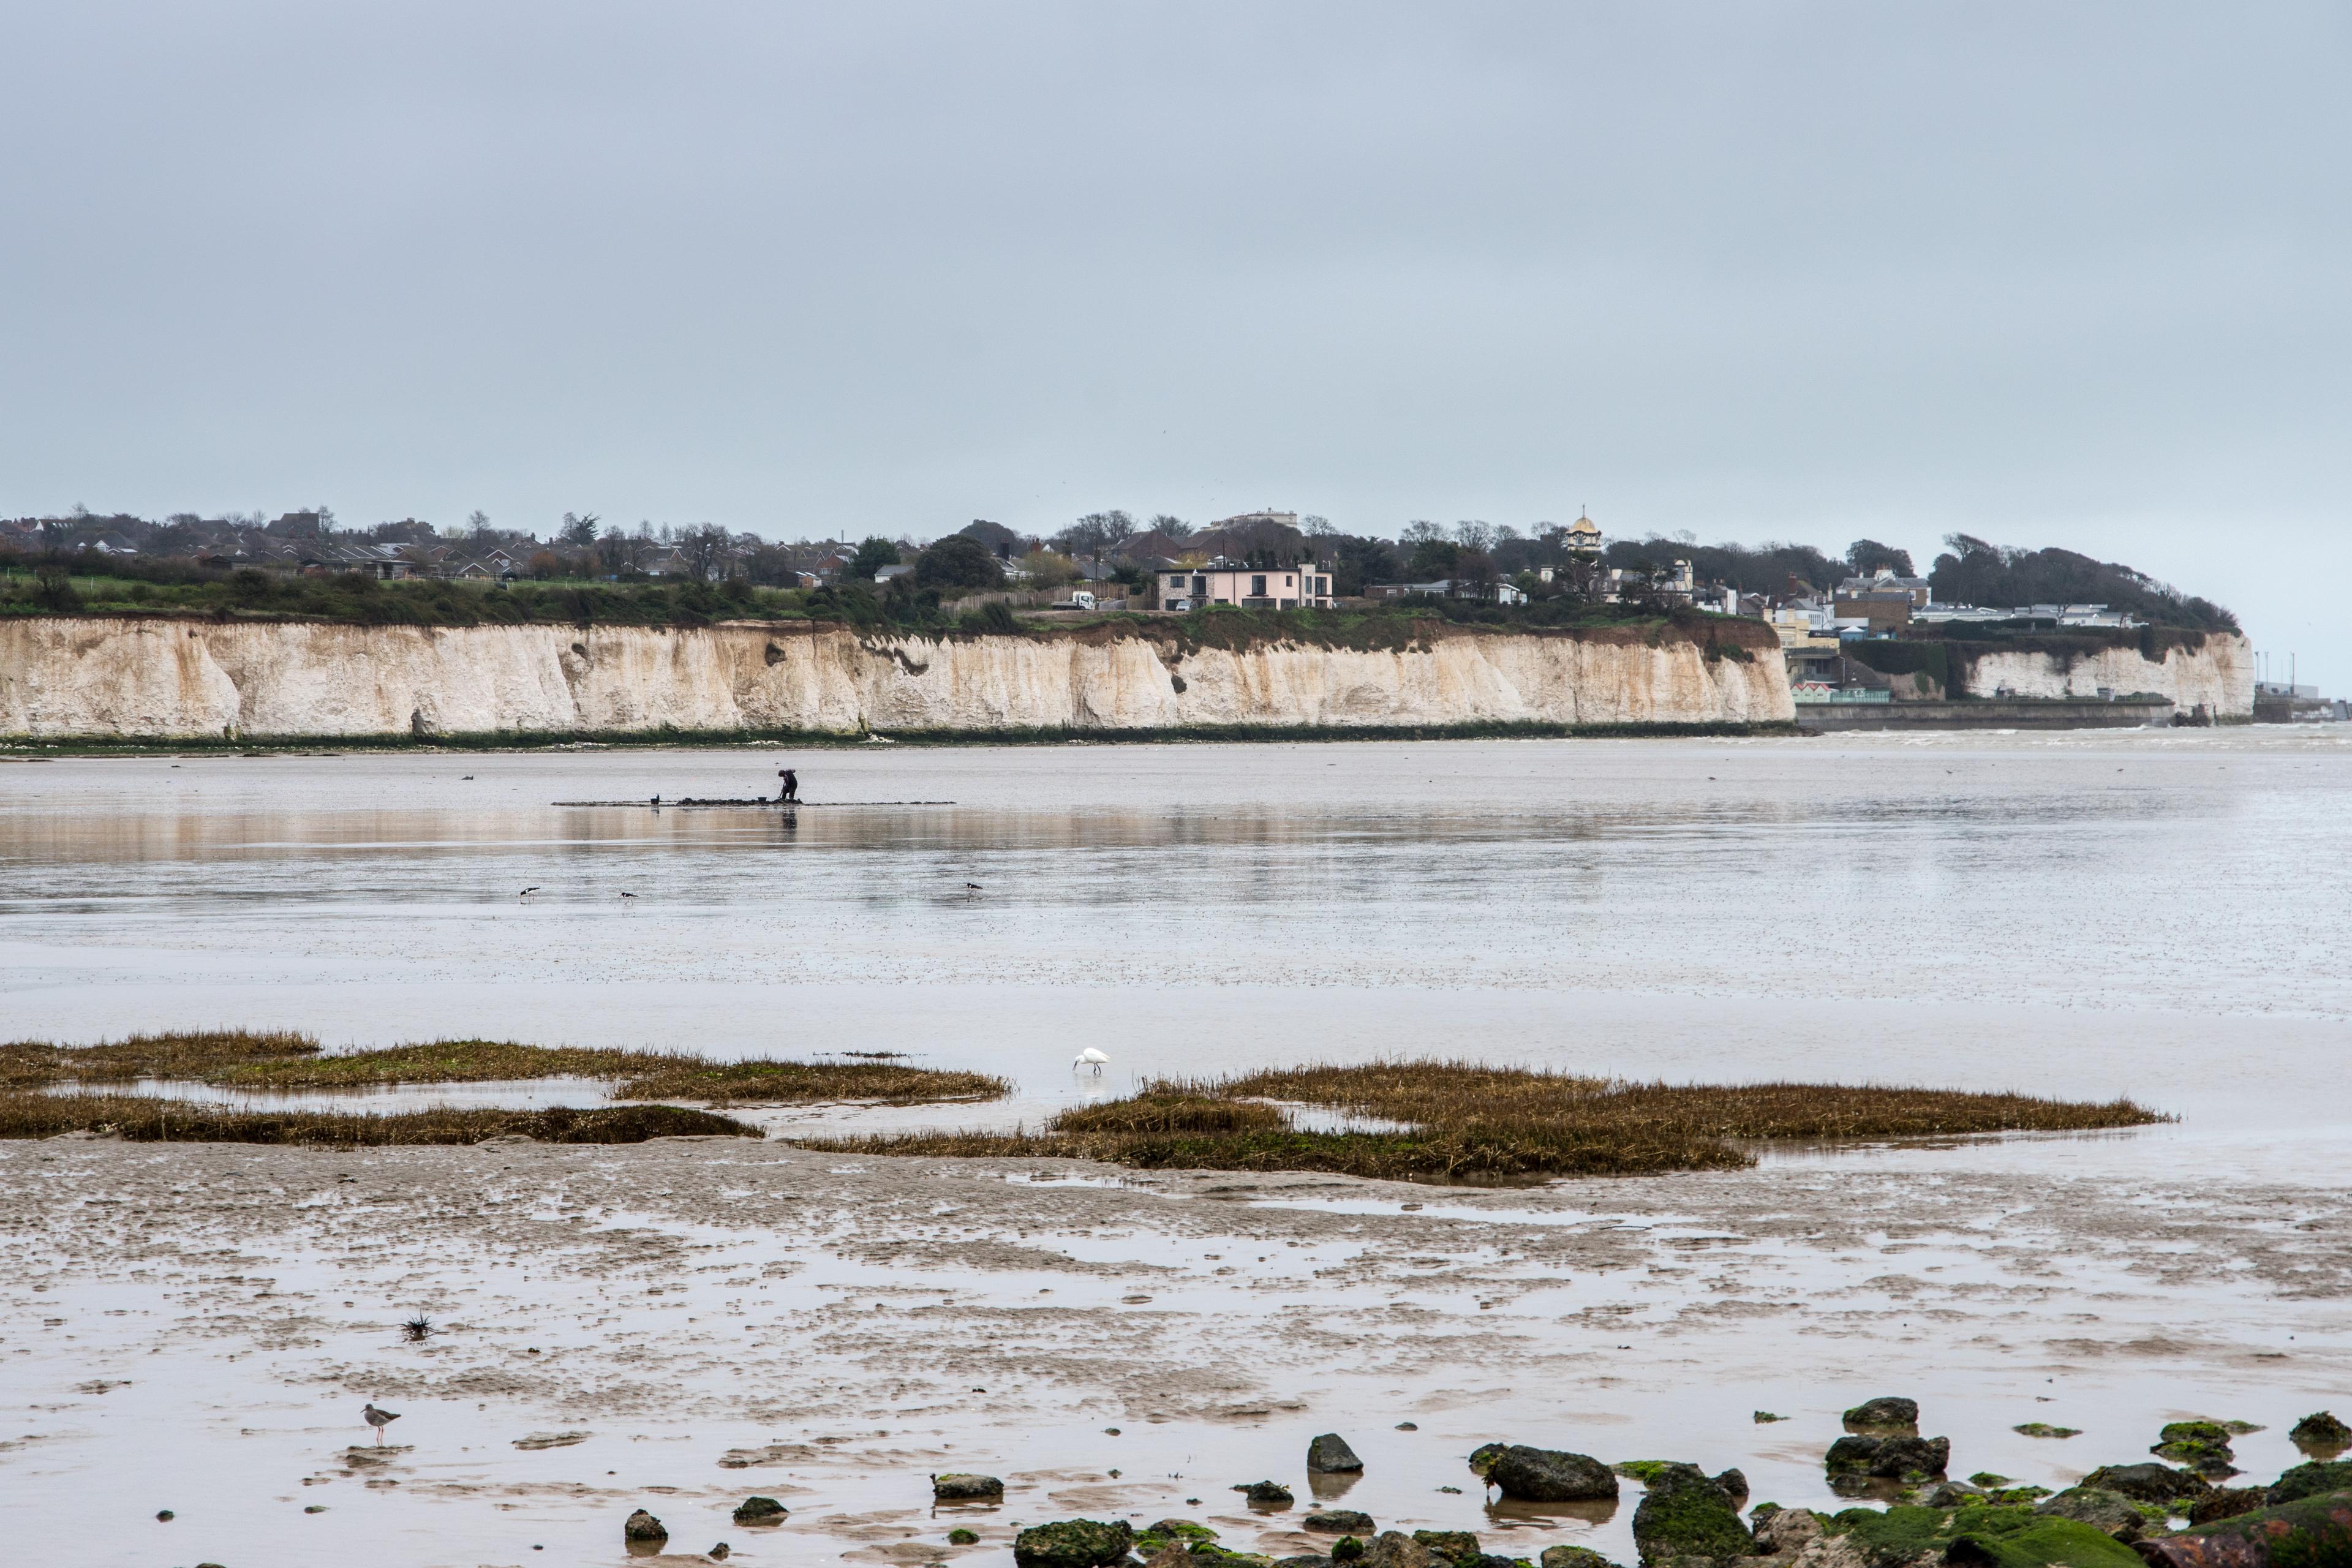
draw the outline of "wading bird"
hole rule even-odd
[[[1090,1067],[1095,1074],[1100,1076],[1104,1066],[1111,1060],[1106,1054],[1095,1047],[1086,1047],[1073,1061],[1073,1068]]]
[[[526,900],[541,889],[539,884],[520,890],[518,897]]]
[[[398,1414],[381,1409],[369,1402],[363,1405],[363,1420],[374,1432],[377,1444],[382,1445],[383,1428],[400,1417]]]

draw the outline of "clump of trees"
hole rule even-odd
[[[2237,631],[2240,624],[2230,611],[2202,597],[2188,595],[2129,567],[2053,547],[2036,550],[1999,546],[1969,535],[1956,533],[1946,538],[1947,552],[1937,556],[1928,578],[1937,600],[1946,602],[2005,606],[2042,604],[2101,603],[2154,623],[2207,630]]]

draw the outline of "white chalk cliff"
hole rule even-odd
[[[2216,720],[2246,720],[2252,716],[2255,683],[2252,650],[2243,636],[2218,632],[2203,637],[2201,647],[2174,646],[2163,649],[2161,660],[2146,658],[2136,645],[2066,655],[2030,651],[2000,651],[1979,656],[1969,669],[1969,694],[1990,698],[2003,689],[2016,696],[2039,699],[2095,698],[2103,687],[2119,695],[2149,694],[2169,698],[2181,714],[2190,713],[2200,705]]]
[[[1576,724],[1691,724],[1789,721],[1794,714],[1782,658],[1761,625],[1723,623],[1715,652],[1681,634],[1628,627],[1570,632],[1439,627],[1402,649],[1365,650],[1278,640],[1235,648],[1187,646],[1175,629],[1075,628],[1014,636],[938,637],[867,633],[833,625],[740,623],[689,629],[530,626],[445,628],[148,618],[33,617],[0,620],[0,735],[49,738],[440,734],[548,731],[821,730],[1170,729],[1209,725],[1367,727],[1521,721]]]

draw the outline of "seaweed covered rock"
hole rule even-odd
[[[1473,1568],[1484,1555],[1477,1536],[1470,1531],[1417,1530],[1412,1532],[1412,1540],[1424,1547],[1444,1563],[1457,1568]]]
[[[2034,1506],[2036,1514],[2073,1520],[2095,1527],[2126,1545],[2136,1542],[2148,1532],[2149,1520],[2139,1505],[2119,1492],[2080,1485],[2056,1493]]]
[[[1133,1528],[1124,1521],[1098,1521],[1081,1519],[1051,1522],[1023,1530],[1014,1540],[1013,1555],[1017,1568],[1108,1568],[1125,1560],[1135,1540]]]
[[[1214,1542],[1218,1538],[1217,1532],[1210,1527],[1181,1519],[1167,1518],[1151,1523],[1138,1536],[1136,1545],[1139,1552],[1150,1552],[1166,1544],[1173,1543],[1185,1548],[1196,1543]]]
[[[2289,1431],[2289,1438],[2299,1449],[2324,1458],[2331,1458],[2352,1446],[2352,1428],[2327,1411],[2319,1411],[2303,1417]]]
[[[2352,1460],[2308,1462],[2287,1469],[2268,1490],[2267,1504],[2273,1507],[2313,1496],[2339,1491],[2352,1491]]]
[[[2194,1472],[2152,1462],[2103,1467],[2085,1476],[2080,1486],[2114,1491],[2140,1501],[2165,1503],[2200,1496],[2210,1489],[2210,1484]]]
[[[624,1524],[624,1541],[630,1543],[656,1543],[668,1540],[668,1533],[658,1518],[643,1509],[638,1509],[629,1515]]]
[[[1881,1428],[1891,1427],[1916,1428],[1920,1410],[1916,1400],[1901,1396],[1877,1396],[1847,1410],[1843,1414],[1843,1420],[1849,1426]]]
[[[1274,1480],[1265,1479],[1258,1482],[1234,1485],[1231,1489],[1242,1492],[1248,1506],[1258,1509],[1279,1509],[1290,1507],[1295,1498],[1289,1489]]]
[[[2352,1493],[2336,1492],[2311,1497],[2146,1541],[2137,1550],[2153,1568],[2328,1568],[2352,1562]]]
[[[1361,1511],[1340,1509],[1328,1509],[1309,1512],[1300,1521],[1302,1528],[1314,1531],[1345,1535],[1369,1536],[1376,1532],[1376,1525],[1371,1516]]]
[[[1312,1438],[1307,1450],[1307,1469],[1313,1473],[1356,1473],[1364,1470],[1363,1462],[1342,1437],[1336,1434],[1324,1434]]]
[[[1830,1474],[1909,1480],[1927,1480],[1942,1477],[1947,1468],[1950,1447],[1948,1437],[1846,1436],[1836,1438],[1825,1455],[1824,1465]]]
[[[1545,1548],[1538,1559],[1538,1568],[1619,1568],[1601,1553],[1590,1548],[1566,1544]]]
[[[2230,1427],[2222,1423],[2202,1420],[2167,1423],[2160,1430],[2158,1443],[2151,1447],[2150,1453],[2193,1468],[2206,1477],[2225,1476],[2236,1473]]]
[[[2258,1487],[2216,1488],[2196,1500],[2189,1509],[2189,1521],[2191,1526],[2206,1524],[2248,1513],[2271,1505],[2270,1488]]]
[[[1518,1445],[1488,1444],[1475,1451],[1468,1461],[1470,1468],[1509,1499],[1530,1501],[1616,1500],[1620,1495],[1619,1480],[1610,1468],[1591,1456]]]
[[[1755,1538],[1739,1519],[1737,1503],[1723,1487],[1692,1465],[1670,1464],[1656,1472],[1633,1518],[1632,1528],[1638,1553],[1644,1565],[1693,1558],[1718,1561],[1755,1553]]]
[[[739,1525],[756,1526],[782,1523],[790,1511],[775,1498],[753,1495],[732,1510],[731,1520]]]
[[[960,1501],[1001,1500],[1004,1494],[1003,1482],[999,1479],[992,1476],[966,1473],[940,1473],[930,1477],[935,1501]]]
[[[2071,1520],[2038,1514],[2029,1508],[1972,1505],[1950,1511],[1911,1506],[1843,1510],[1831,1522],[1834,1539],[1857,1549],[1867,1568],[1888,1568],[1936,1560],[1959,1568],[2137,1568],[2136,1552],[2092,1526]]]

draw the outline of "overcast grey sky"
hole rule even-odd
[[[567,509],[787,536],[945,531],[982,515],[1044,531],[1104,506],[1205,519],[1269,504],[1390,533],[1408,520],[1568,521],[1583,502],[1610,531],[1843,543],[1865,532],[1927,554],[1951,530],[2123,559],[2236,607],[2258,644],[2351,689],[2352,11],[2341,4],[1343,4],[358,5],[0,4],[0,512],[334,508],[345,522],[489,514],[544,531]]]

